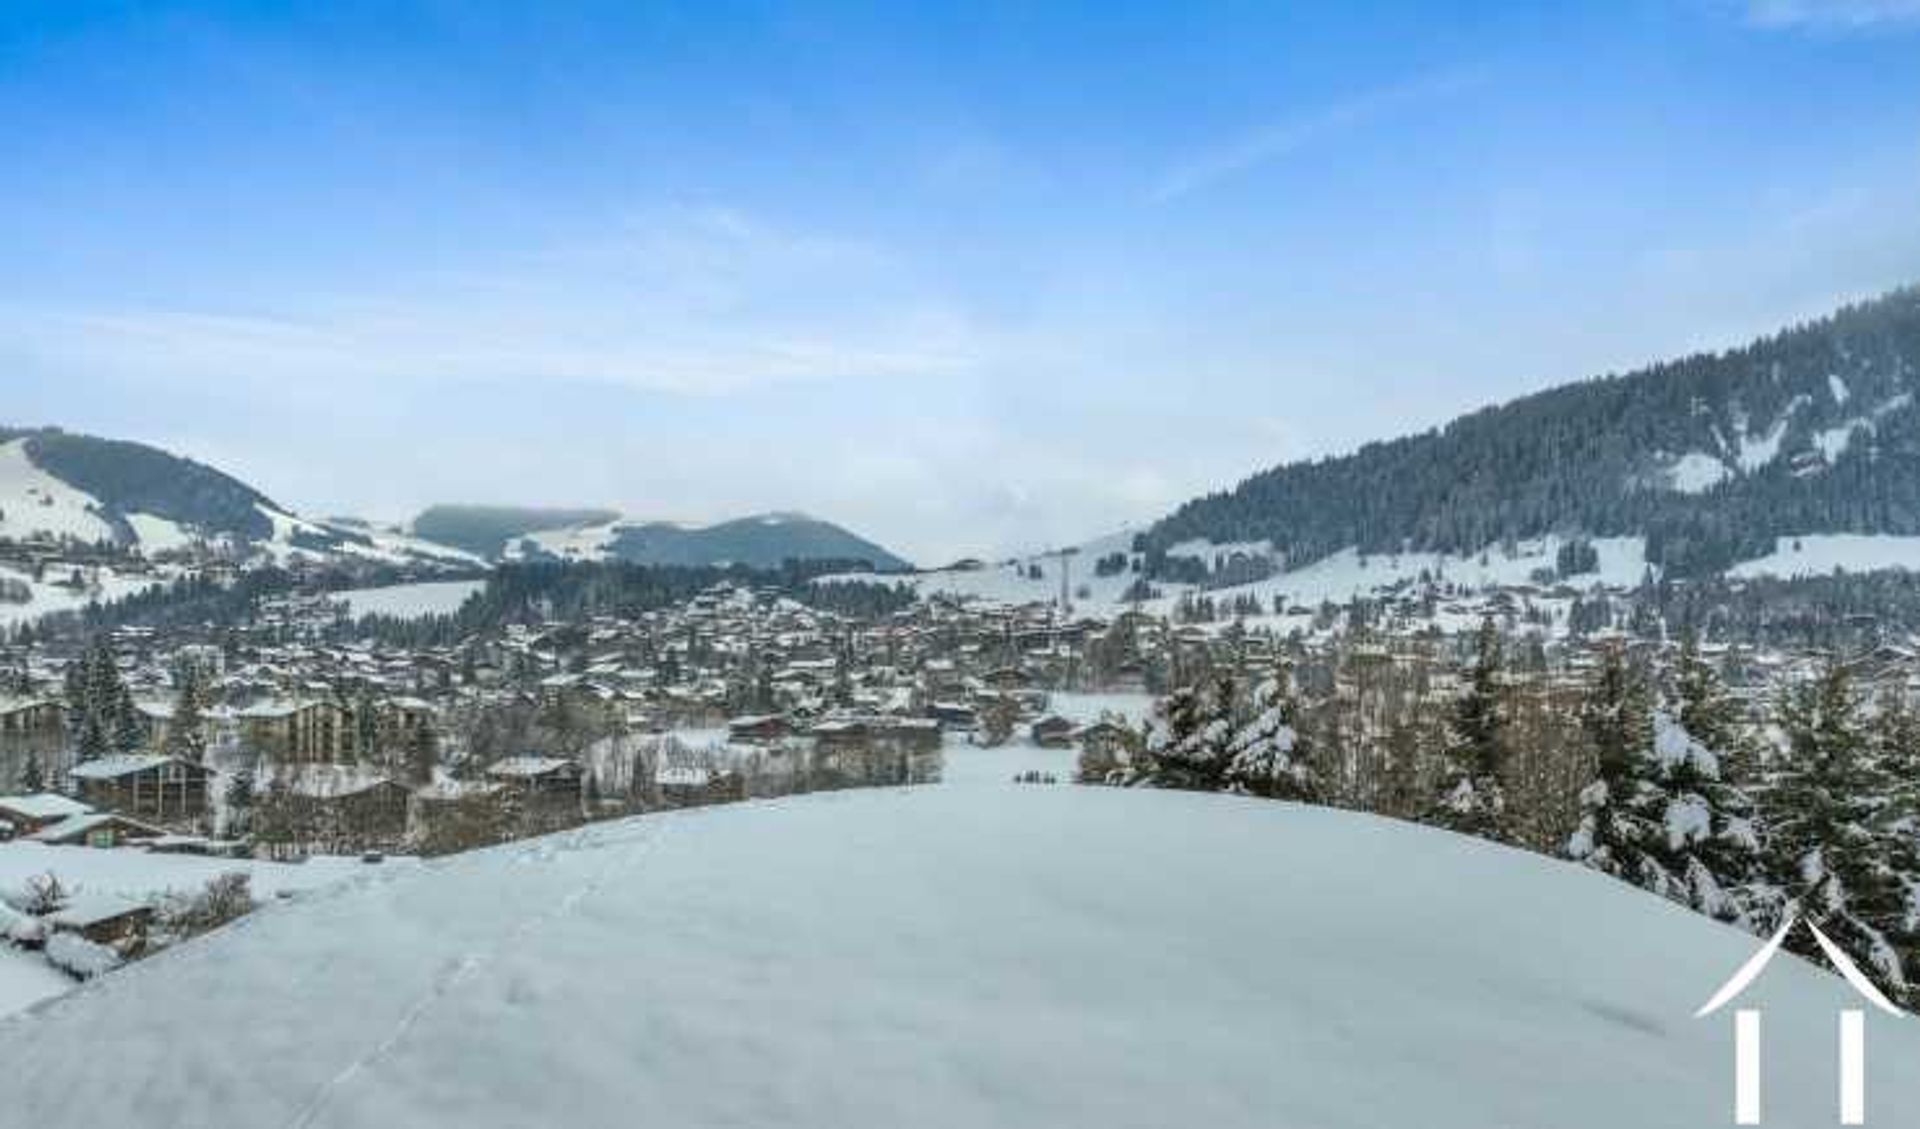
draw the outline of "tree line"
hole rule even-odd
[[[1389,661],[1370,645],[1258,677],[1226,664],[1161,698],[1134,750],[1083,755],[1082,781],[1230,792],[1357,809],[1412,820],[1578,862],[1723,921],[1764,934],[1795,915],[1809,918],[1855,955],[1890,997],[1913,1004],[1920,998],[1920,721],[1900,692],[1866,693],[1845,662],[1829,662],[1813,677],[1778,688],[1757,716],[1737,700],[1689,635],[1670,663],[1635,657],[1622,642],[1606,646],[1579,680],[1540,673],[1510,659],[1505,638],[1490,620],[1473,637],[1461,662],[1440,652],[1411,663]]]

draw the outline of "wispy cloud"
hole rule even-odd
[[[1195,154],[1173,167],[1152,188],[1148,197],[1155,202],[1167,202],[1249,170],[1286,157],[1314,143],[1367,124],[1394,113],[1451,96],[1480,83],[1482,76],[1478,71],[1457,70],[1423,76],[1416,79],[1374,89],[1265,126],[1214,145]]]
[[[787,381],[945,374],[968,369],[977,346],[967,317],[875,246],[779,230],[736,210],[704,207],[670,209],[626,217],[574,241],[458,272],[420,272],[374,292],[281,299],[266,313],[241,302],[226,308],[0,308],[0,321],[10,342],[66,369],[259,381],[353,379],[566,379],[693,395],[719,395]]]
[[[1745,14],[1748,22],[1758,27],[1851,30],[1897,27],[1920,28],[1920,0],[1747,0]]]

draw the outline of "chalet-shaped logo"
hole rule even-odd
[[[1865,1001],[1884,1014],[1897,1017],[1904,1014],[1893,1005],[1836,944],[1811,922],[1791,917],[1696,1013],[1696,1019],[1712,1015],[1730,1004],[1761,976],[1796,927],[1806,927],[1830,963]],[[1838,1037],[1839,1073],[1839,1123],[1846,1126],[1865,1125],[1866,1074],[1865,1013],[1861,1008],[1840,1010]],[[1735,1010],[1735,1124],[1743,1126],[1761,1125],[1761,1011],[1754,1009]]]

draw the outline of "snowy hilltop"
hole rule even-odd
[[[264,910],[240,926],[111,977],[0,1029],[11,1116],[34,1126],[492,1126],[629,1124],[639,1110],[658,1125],[1167,1127],[1696,1128],[1730,1120],[1733,1029],[1692,1012],[1755,948],[1753,939],[1595,873],[1451,834],[1335,811],[1213,795],[1004,785],[846,793],[618,821],[381,875]],[[1832,1014],[1849,1000],[1844,982],[1784,958],[1758,988],[1768,1013],[1767,1104],[1770,1125],[1832,1123]],[[1885,1115],[1920,1104],[1920,1035],[1873,1019],[1872,1110]]]

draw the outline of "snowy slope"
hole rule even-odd
[[[1213,588],[1206,593],[1221,603],[1242,595],[1254,595],[1269,609],[1276,597],[1307,608],[1405,588],[1425,575],[1474,590],[1532,584],[1535,571],[1553,568],[1562,539],[1551,536],[1517,542],[1511,554],[1494,545],[1473,556],[1435,553],[1364,556],[1350,548],[1257,582]],[[1057,600],[1060,589],[1059,558],[1041,553],[968,570],[934,570],[903,577],[850,574],[831,579],[910,584],[923,596],[939,594],[1012,604]],[[1121,532],[1080,545],[1068,565],[1070,591],[1075,608],[1109,615],[1125,606],[1124,596],[1138,575],[1129,570],[1106,577],[1095,576],[1093,563],[1104,555],[1128,550],[1132,535]],[[1571,578],[1569,583],[1583,589],[1596,584],[1627,589],[1641,583],[1647,568],[1644,538],[1591,538],[1598,560],[1598,570]],[[1270,552],[1265,544],[1223,544],[1193,541],[1174,546],[1169,555],[1201,559]],[[1155,580],[1160,597],[1143,605],[1146,610],[1166,614],[1192,586]]]
[[[99,515],[98,501],[39,468],[27,454],[28,439],[21,438],[0,445],[0,536],[20,540],[42,535],[56,539],[71,537],[87,542],[114,539],[114,527]]]
[[[216,544],[239,549],[244,557],[283,564],[298,560],[350,560],[399,565],[431,565],[462,569],[483,568],[487,563],[475,555],[392,530],[350,520],[311,521],[276,506],[252,488],[213,469],[144,445],[41,430],[0,442],[0,539],[19,540],[38,538],[135,543],[148,555]],[[97,494],[74,484],[90,476],[104,483]],[[67,461],[49,460],[48,443],[57,443]],[[224,506],[193,506],[211,497],[225,498]],[[203,518],[189,519],[182,512],[202,513]]]
[[[44,1129],[72,1126],[510,1126],[1127,1127],[1696,1129],[1730,1122],[1731,1020],[1689,1016],[1755,948],[1754,940],[1587,871],[1445,834],[1343,813],[1214,796],[1012,785],[835,794],[644,817],[427,865],[283,904],[0,1027],[8,1117]],[[1783,957],[1758,988],[1766,1010],[1769,1125],[1833,1124],[1833,1012],[1851,999],[1843,982]],[[1872,1118],[1920,1108],[1920,1029],[1870,1018]]]
[[[71,571],[51,570],[42,580],[34,581],[31,574],[8,566],[0,566],[0,580],[25,587],[29,599],[23,602],[0,601],[0,626],[30,621],[58,612],[79,610],[96,600],[105,601],[120,598],[147,588],[163,577],[118,574],[107,568],[90,568],[83,571],[83,576],[95,582],[97,587],[72,588],[61,582],[70,578]]]
[[[1824,535],[1809,534],[1801,537],[1776,539],[1775,551],[1763,557],[1741,562],[1727,571],[1733,577],[1768,576],[1786,578],[1829,575],[1837,570],[1852,573],[1858,573],[1889,569],[1920,570],[1920,537],[1887,535],[1832,534]]]
[[[332,595],[348,604],[348,615],[354,618],[372,615],[412,618],[452,614],[472,595],[486,586],[480,579],[424,582],[336,592]]]

